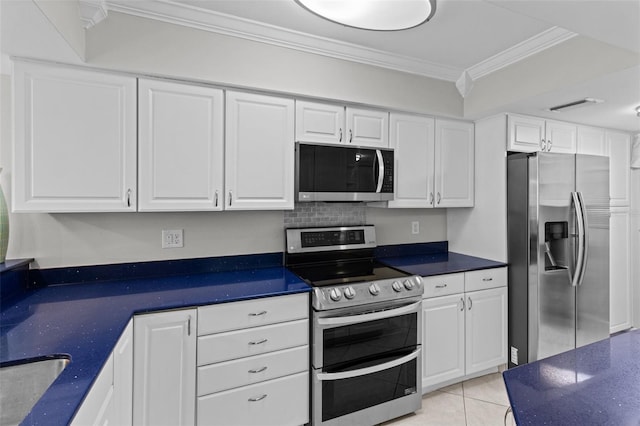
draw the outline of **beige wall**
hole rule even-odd
[[[139,74],[150,74],[300,95],[371,104],[395,109],[451,116],[461,116],[462,104],[453,84],[416,76],[255,43],[134,17],[112,13],[109,18],[92,29],[87,39],[88,65]],[[284,243],[283,211],[259,212],[63,214],[10,214],[11,227],[8,258],[36,258],[34,267],[40,268],[215,256],[283,251]],[[446,210],[392,210],[367,208],[367,222],[377,225],[379,245],[446,240]],[[1,104],[0,165],[4,170],[0,177],[7,199],[10,204],[11,156],[12,142],[11,77],[7,75],[0,75]],[[161,230],[184,228],[184,249],[161,249]],[[411,221],[420,221],[420,235],[411,234]]]

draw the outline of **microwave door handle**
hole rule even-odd
[[[378,175],[377,180],[376,193],[380,193],[382,189],[384,178],[384,172],[385,170],[383,158],[381,150],[375,150],[377,159],[378,167]],[[374,168],[375,166],[375,160],[374,162]]]
[[[421,352],[421,348],[419,348],[407,355],[382,364],[360,369],[336,373],[320,373],[316,376],[319,381],[338,380],[356,377],[364,376],[386,370],[406,363],[419,357]]]

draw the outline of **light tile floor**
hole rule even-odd
[[[515,425],[512,414],[508,414],[505,424],[505,416],[509,403],[501,373],[494,373],[457,384],[431,392],[423,396],[422,403],[422,408],[414,413],[382,424],[386,426],[500,426],[504,425],[511,426]]]

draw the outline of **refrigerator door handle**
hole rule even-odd
[[[582,283],[586,265],[588,247],[587,240],[588,242],[587,232],[586,215],[583,198],[581,192],[572,192],[572,199],[575,207],[577,230],[577,254],[576,265],[573,277],[572,278],[572,286],[576,287]]]

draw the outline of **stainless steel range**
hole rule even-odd
[[[421,340],[422,314],[421,303],[423,290],[421,278],[407,274],[376,261],[373,256],[376,242],[374,225],[322,228],[286,229],[286,266],[312,286],[312,345],[311,416],[313,425],[373,425],[415,411],[421,407]]]

